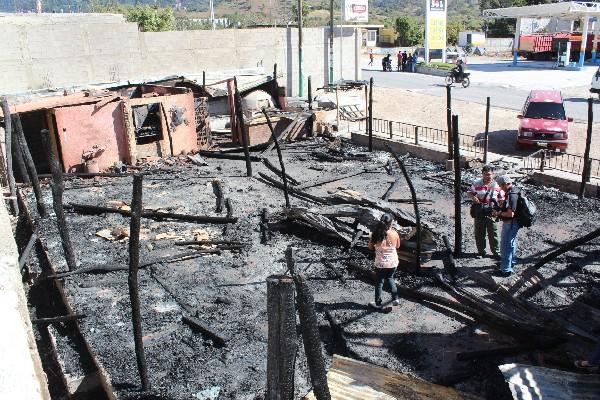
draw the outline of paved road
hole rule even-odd
[[[481,84],[474,81],[468,89],[454,86],[452,93],[453,99],[476,102],[486,104],[486,97],[490,96],[492,106],[516,110],[515,115],[521,110],[529,91],[510,87],[494,86],[490,83]],[[420,74],[375,71],[362,69],[363,79],[374,78],[375,85],[388,88],[398,88],[416,91],[436,96],[446,96],[444,78]],[[567,115],[579,121],[587,121],[587,97],[565,96],[565,107]]]

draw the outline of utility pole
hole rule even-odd
[[[212,30],[215,30],[215,23],[214,8],[214,4],[213,0],[209,0],[210,15],[210,19]]]
[[[303,4],[303,0],[298,0],[298,45],[299,67],[299,97],[303,97],[304,93],[303,68],[303,52],[302,48],[303,44],[303,36],[302,31],[303,19],[302,12]]]
[[[333,53],[333,48],[334,16],[334,4],[333,0],[330,0],[330,20],[329,43],[329,85],[333,85],[334,75],[334,71],[333,73],[334,68]]]

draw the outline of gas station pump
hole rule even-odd
[[[569,66],[571,49],[571,43],[568,38],[562,39],[555,39],[556,50],[557,54],[557,61],[556,68],[564,68]]]

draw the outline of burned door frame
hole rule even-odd
[[[171,151],[172,145],[171,138],[169,134],[169,126],[168,117],[164,111],[165,107],[162,101],[161,97],[149,97],[145,98],[135,98],[122,100],[123,115],[125,128],[126,130],[128,147],[128,162],[131,164],[135,164],[138,158],[137,142],[135,132],[135,125],[133,119],[133,107],[142,106],[152,104],[160,104],[160,110],[159,114],[161,123],[162,139],[158,139],[158,145],[160,149],[160,157],[172,156]]]

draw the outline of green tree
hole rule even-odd
[[[302,15],[304,19],[310,12],[310,8],[309,3],[308,5],[306,1],[303,1],[302,6]],[[297,18],[298,12],[298,7],[296,3],[293,3],[291,7],[292,18],[296,21],[298,17]]]
[[[447,42],[448,44],[457,45],[458,41],[459,32],[462,30],[462,25],[457,21],[449,21],[446,28]]]
[[[399,36],[398,40],[401,46],[412,46],[420,44],[423,42],[423,27],[414,17],[408,16],[401,16],[396,19],[395,24],[395,29]]]
[[[166,8],[146,6],[135,6],[137,7],[132,7],[127,10],[126,17],[127,21],[132,22],[136,22],[141,31],[152,32],[174,30],[175,26],[175,20],[174,13],[172,8]]]

